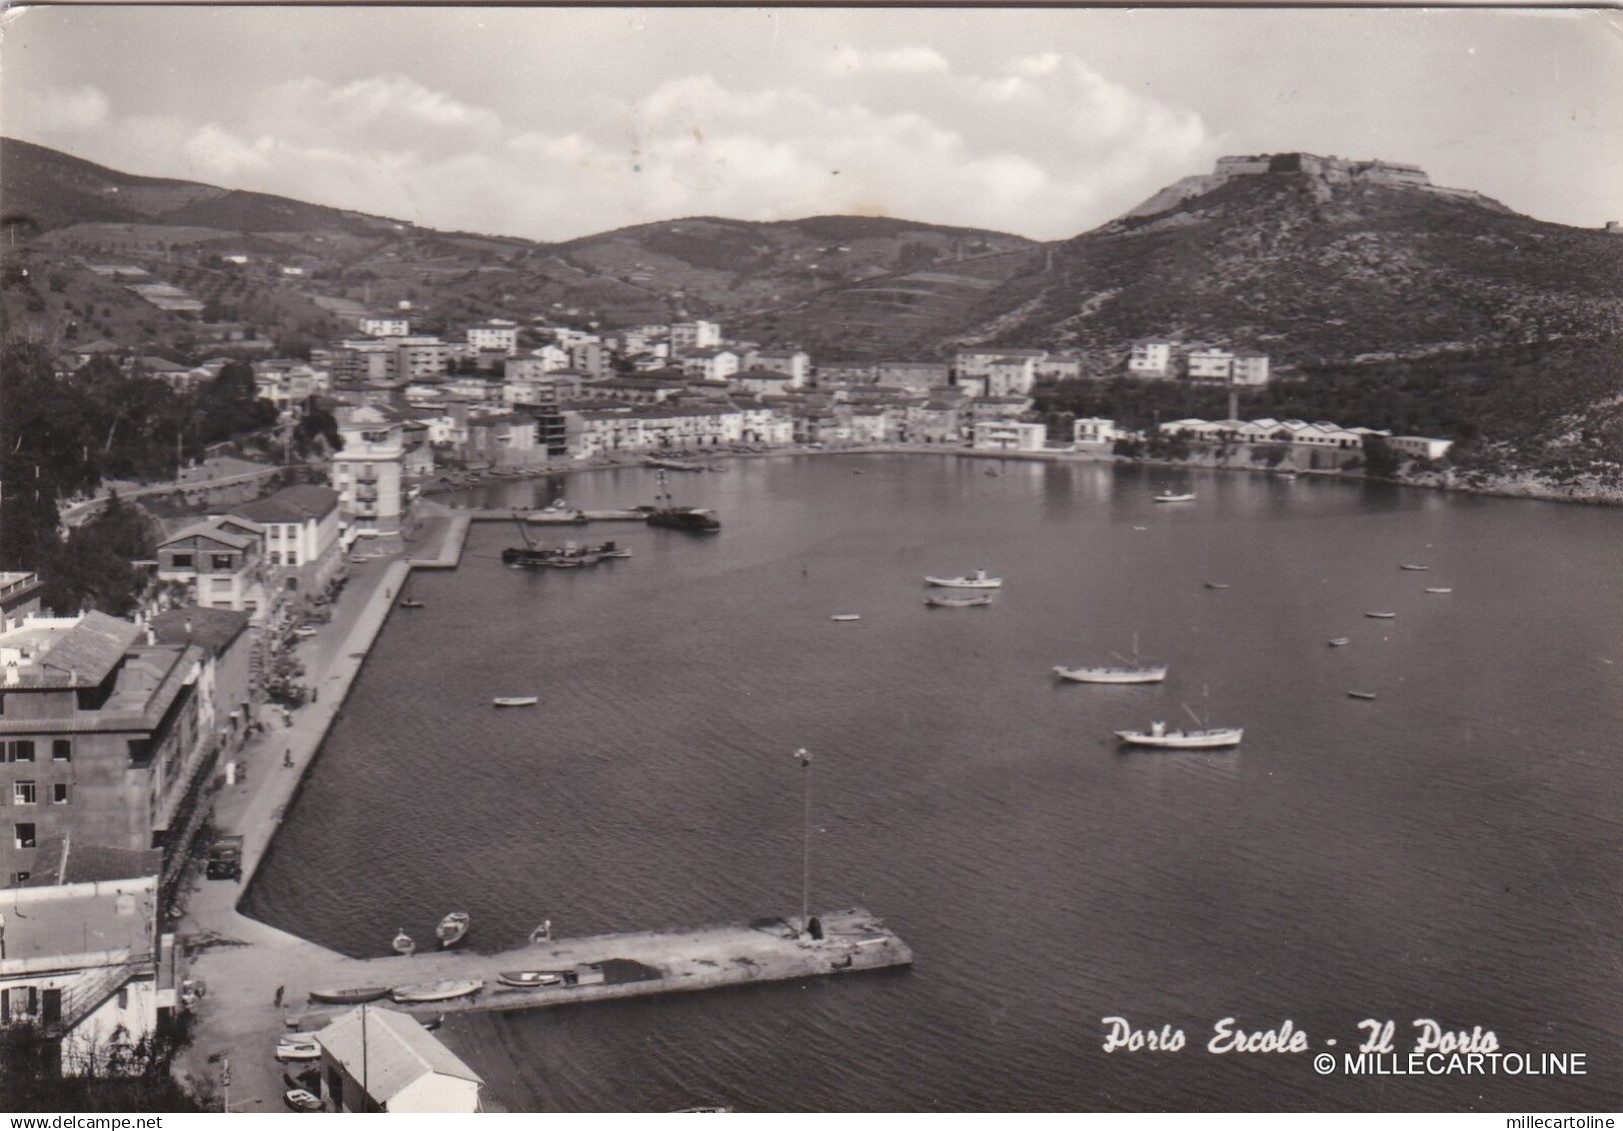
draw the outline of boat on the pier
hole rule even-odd
[[[395,953],[404,956],[409,956],[414,953],[416,947],[414,941],[400,928],[390,944]]]
[[[275,1059],[280,1062],[318,1060],[321,1055],[321,1048],[313,1036],[307,1033],[285,1034],[278,1042],[275,1053]]]
[[[471,918],[468,912],[454,911],[445,916],[436,928],[436,936],[442,949],[454,946],[465,938],[471,926]]]
[[[1377,698],[1376,693],[1365,691],[1349,690],[1347,693],[1348,697],[1361,700],[1373,700]]]
[[[1351,638],[1345,637],[1338,637],[1329,639],[1328,644],[1331,647],[1338,647],[1345,646],[1351,643]]]
[[[971,575],[954,578],[940,578],[927,575],[924,580],[928,584],[935,587],[968,589],[1000,589],[1003,583],[1001,578],[992,577],[983,569],[978,569]]]
[[[1399,566],[1400,570],[1409,571],[1426,571],[1430,569],[1429,565],[1421,564],[1404,563]]]
[[[496,697],[491,700],[494,707],[522,707],[533,706],[538,703],[538,696],[517,696],[515,697]]]
[[[658,485],[655,504],[645,509],[649,526],[686,531],[692,533],[711,533],[719,531],[721,523],[708,509],[674,505],[670,495],[664,469],[657,471]]]
[[[560,986],[566,983],[564,976],[561,972],[536,970],[534,971],[525,971],[503,972],[498,974],[497,980],[505,985],[518,988],[536,988],[550,986]]]
[[[1393,619],[1398,615],[1394,612],[1378,611],[1367,611],[1364,615],[1369,618],[1378,619]]]
[[[391,997],[395,1002],[405,1004],[438,1002],[476,994],[485,986],[482,979],[458,979],[399,986],[391,989]]]
[[[309,991],[308,997],[313,1002],[328,1004],[359,1004],[379,1000],[390,994],[390,987],[360,987],[344,989],[319,989]]]
[[[986,607],[992,605],[993,599],[990,594],[968,595],[932,595],[926,597],[925,602],[928,607],[943,608],[957,608]]]
[[[1193,492],[1177,493],[1167,491],[1155,496],[1153,501],[1157,503],[1176,503],[1194,501],[1196,496]]]
[[[1429,587],[1424,590],[1429,594],[1447,594],[1452,593],[1452,588],[1446,587]]]
[[[1169,730],[1164,722],[1153,722],[1148,731],[1115,731],[1116,737],[1126,744],[1162,748],[1189,749],[1204,749],[1228,747],[1238,745],[1243,738],[1243,728],[1212,728],[1189,730],[1178,729]]]

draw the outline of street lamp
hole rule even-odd
[[[810,769],[812,762],[811,755],[804,747],[795,752],[795,757],[803,772],[803,876],[801,933],[809,931],[809,864],[810,842]]]

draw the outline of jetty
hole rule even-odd
[[[594,522],[646,522],[649,512],[644,510],[605,509],[583,510],[529,510],[510,508],[479,508],[461,511],[473,521],[482,522],[521,522],[529,525],[546,526],[579,526]]]

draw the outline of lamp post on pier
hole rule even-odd
[[[809,879],[810,827],[810,769],[812,761],[811,756],[804,747],[796,751],[795,758],[802,769],[803,787],[803,870],[802,915],[800,922],[800,930],[802,934],[809,932]]]

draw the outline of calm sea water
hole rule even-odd
[[[913,970],[499,1017],[498,1036],[532,1072],[495,1090],[515,1110],[659,1110],[719,1102],[747,1110],[1372,1108],[1615,1109],[1623,1099],[1623,741],[1623,514],[1318,481],[928,457],[854,457],[743,461],[724,474],[673,476],[678,501],[714,506],[726,525],[713,539],[639,528],[589,528],[633,547],[635,558],[581,571],[508,571],[497,556],[517,535],[502,525],[476,525],[460,569],[411,582],[427,608],[393,615],[250,897],[257,915],[350,953],[383,953],[397,925],[425,937],[445,909],[470,909],[480,947],[505,949],[546,917],[565,935],[797,913],[801,878],[801,745],[813,751],[812,904],[865,904],[898,928],[917,954]],[[1348,1050],[1363,1018],[1393,1019],[1405,1050],[1412,1018],[1494,1030],[1503,1049],[1588,1053],[1587,1077],[1321,1079],[1306,1056],[1208,1055],[1212,1023],[1228,1016],[1251,1030],[1285,1022]],[[481,502],[610,506],[652,501],[652,472],[628,471],[503,485],[466,496]],[[1117,749],[1113,729],[1186,717],[1183,704],[1247,732],[1235,753],[1139,753]],[[1052,665],[1108,662],[1135,639],[1172,668],[1161,687],[1056,685]],[[921,577],[984,567],[1007,578],[993,609],[927,610]],[[1105,1016],[1183,1028],[1189,1045],[1178,1054],[1101,1052]],[[1154,506],[1155,490],[1188,484],[1200,493],[1192,506]],[[539,694],[537,710],[492,711],[497,694]]]

